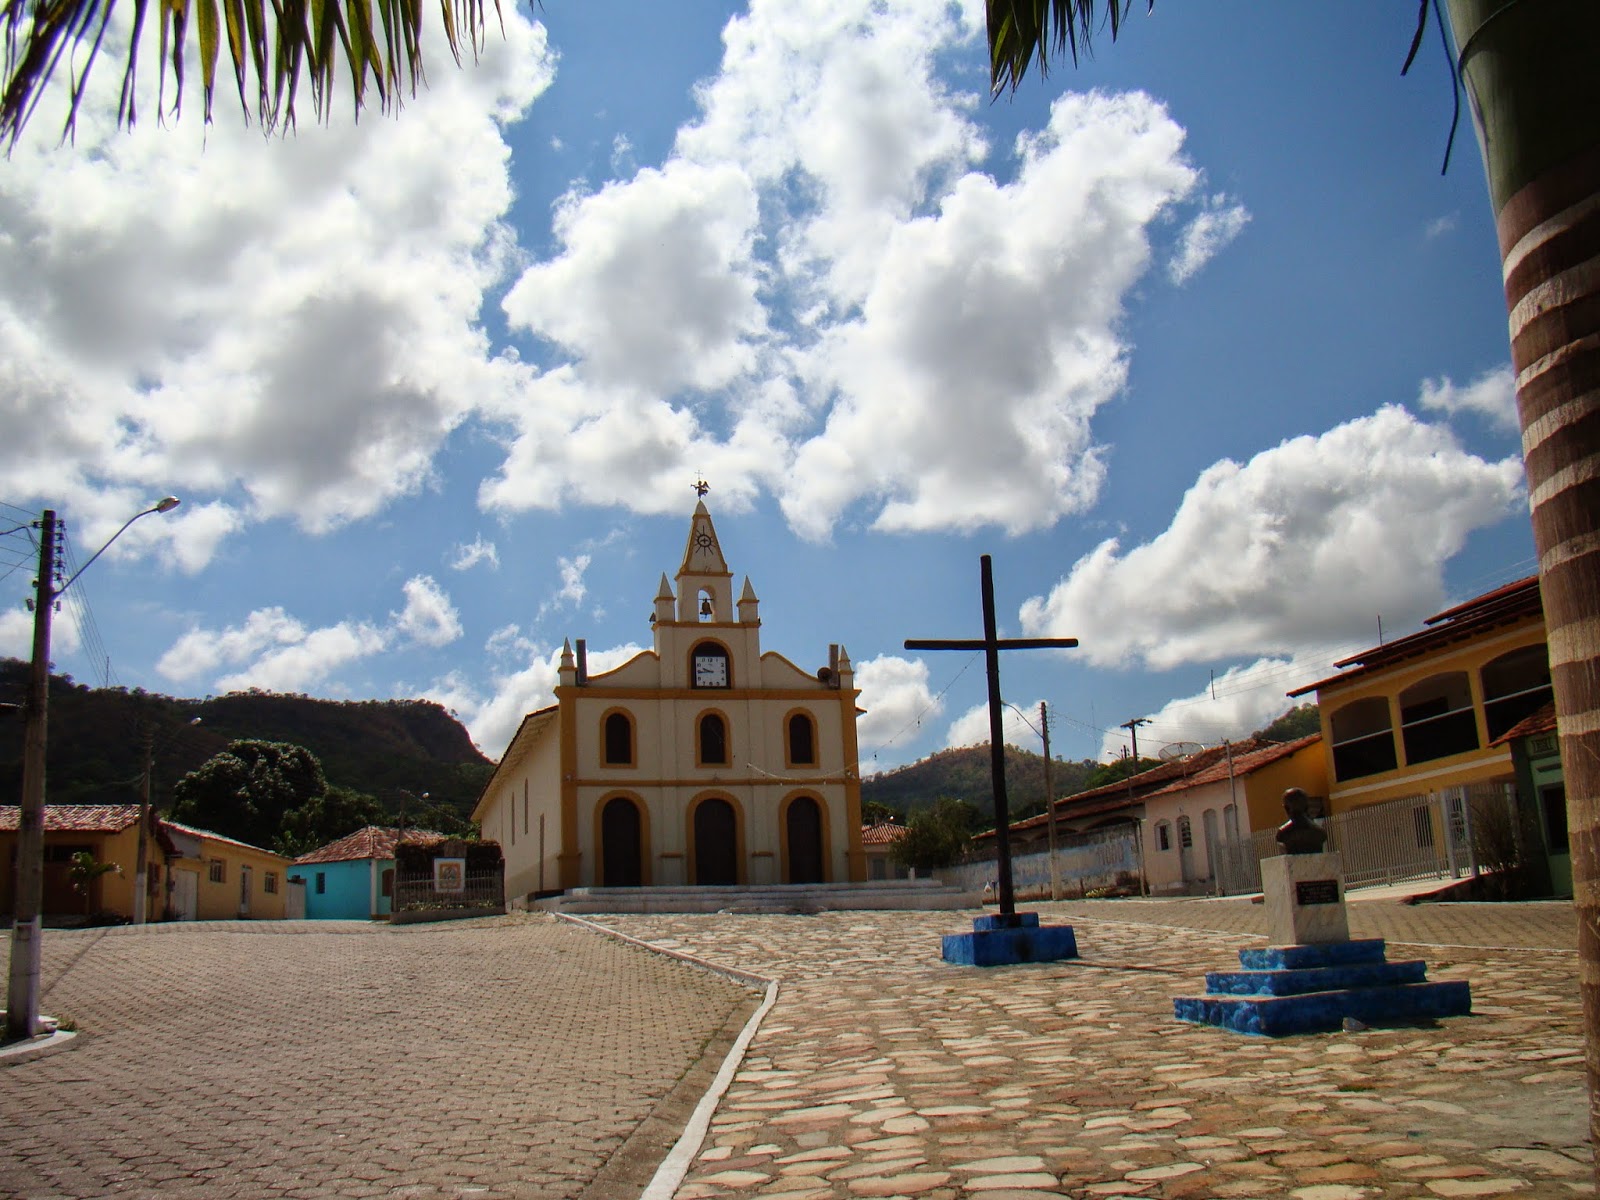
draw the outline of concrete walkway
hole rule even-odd
[[[757,1002],[756,993],[719,976],[541,916],[393,928],[361,922],[229,922],[46,932],[43,959],[43,1010],[75,1021],[81,1033],[66,1049],[34,1061],[0,1062],[0,1196],[35,1200],[121,1196],[175,1199],[354,1197],[631,1200],[644,1188]]]
[[[812,916],[650,916],[601,918],[609,927],[650,942],[776,977],[782,989],[717,1112],[678,1198],[903,1196],[940,1200],[1034,1200],[1039,1197],[1291,1197],[1302,1200],[1518,1195],[1550,1198],[1592,1194],[1573,913],[1569,904],[1409,906],[1376,900],[1351,905],[1353,934],[1391,938],[1390,958],[1423,957],[1433,979],[1467,979],[1473,988],[1474,1015],[1431,1025],[1266,1041],[1174,1022],[1170,999],[1202,991],[1204,971],[1237,966],[1237,948],[1264,940],[1264,915],[1247,901],[1109,901],[1034,905],[1046,923],[1073,922],[1083,956],[1078,962],[984,970],[949,966],[939,959],[939,934],[970,928],[970,914],[835,913]]]

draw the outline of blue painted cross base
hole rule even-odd
[[[943,935],[943,960],[956,964],[981,967],[1055,961],[1076,958],[1078,954],[1073,928],[1069,926],[1039,926],[1037,912],[986,915],[975,918],[973,933]]]
[[[1247,1035],[1276,1036],[1338,1030],[1348,1016],[1367,1024],[1406,1022],[1471,1013],[1470,985],[1464,981],[1426,982],[1423,960],[1387,962],[1384,939],[1365,939],[1314,945],[1276,946],[1240,950],[1241,970],[1206,974],[1207,996],[1174,998],[1174,1012],[1177,1020],[1214,1025]]]

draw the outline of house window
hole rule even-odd
[[[634,765],[633,721],[625,711],[614,711],[605,716],[603,724],[603,760],[606,765]]]
[[[790,715],[787,722],[787,741],[789,765],[802,766],[816,765],[816,731],[815,722],[809,713],[798,712]]]
[[[317,872],[315,876],[315,893],[319,895],[326,893],[326,875],[322,872]]]
[[[1335,778],[1342,781],[1396,769],[1398,763],[1387,697],[1369,697],[1349,703],[1333,713],[1330,720]]]
[[[208,875],[209,882],[220,884],[225,882],[225,865],[223,860],[214,858],[209,860]]]
[[[1478,749],[1477,723],[1466,672],[1448,672],[1428,678],[1402,692],[1399,697],[1403,743],[1407,764],[1414,764]]]
[[[264,891],[268,894],[276,894],[278,891],[278,878],[276,872],[266,872],[264,875]]]
[[[1552,699],[1551,679],[1546,645],[1538,644],[1510,652],[1485,665],[1480,673],[1488,738],[1492,742]]]
[[[1193,847],[1192,825],[1187,817],[1180,817],[1178,821],[1179,842],[1182,849],[1189,849]]]
[[[393,893],[394,873],[393,867],[382,870],[380,877],[380,895],[385,898],[392,898]]]
[[[1156,823],[1155,829],[1157,849],[1161,851],[1167,851],[1171,849],[1171,836],[1170,825],[1165,821]]]
[[[708,713],[701,716],[698,723],[698,745],[697,749],[699,765],[727,765],[729,761],[727,727],[724,719],[719,713]]]

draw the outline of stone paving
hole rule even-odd
[[[1573,917],[1570,905],[1453,905],[1351,904],[1352,935],[1391,938],[1390,958],[1424,957],[1432,979],[1468,979],[1475,1015],[1430,1024],[1268,1041],[1174,1022],[1170,999],[1203,990],[1203,972],[1237,966],[1237,949],[1265,937],[1262,909],[1241,901],[1124,901],[1026,905],[1048,923],[1073,922],[1083,957],[1076,962],[989,969],[954,967],[939,960],[939,934],[970,929],[970,913],[830,913],[806,916],[616,916],[595,919],[634,938],[778,978],[782,989],[723,1100],[677,1200],[763,1195],[788,1200],[899,1196],[935,1200],[1036,1200],[1041,1197],[1291,1197],[1295,1200],[1367,1200],[1374,1197],[1592,1196]]]
[[[718,975],[537,915],[391,928],[360,922],[221,923],[46,932],[43,960],[43,1011],[72,1018],[82,1032],[67,1049],[33,1061],[0,1062],[0,1196],[50,1200],[60,1197],[273,1198],[367,1197],[619,1200],[640,1195],[760,997]]]

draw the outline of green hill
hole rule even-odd
[[[439,704],[421,700],[335,701],[249,690],[205,699],[183,699],[126,688],[97,689],[78,684],[66,676],[51,676],[46,796],[51,803],[124,803],[138,801],[146,731],[153,734],[152,799],[163,808],[170,805],[173,783],[237,739],[257,739],[295,743],[311,751],[321,762],[328,782],[373,796],[389,812],[397,812],[404,792],[430,794],[430,801],[464,816],[470,811],[494,766],[473,744],[465,729]],[[0,721],[0,797],[13,804],[20,791],[23,721]],[[25,699],[28,663],[0,658],[0,703],[20,704]]]
[[[969,801],[992,822],[994,808],[990,748],[986,745],[943,750],[908,766],[865,778],[862,782],[862,803],[875,802],[902,813],[932,805],[938,798],[946,796]],[[1007,801],[1013,821],[1043,810],[1045,800],[1044,757],[1010,745],[1005,747]],[[1056,759],[1053,765],[1053,788],[1058,797],[1082,790],[1086,778],[1100,765],[1087,759],[1079,762]]]

